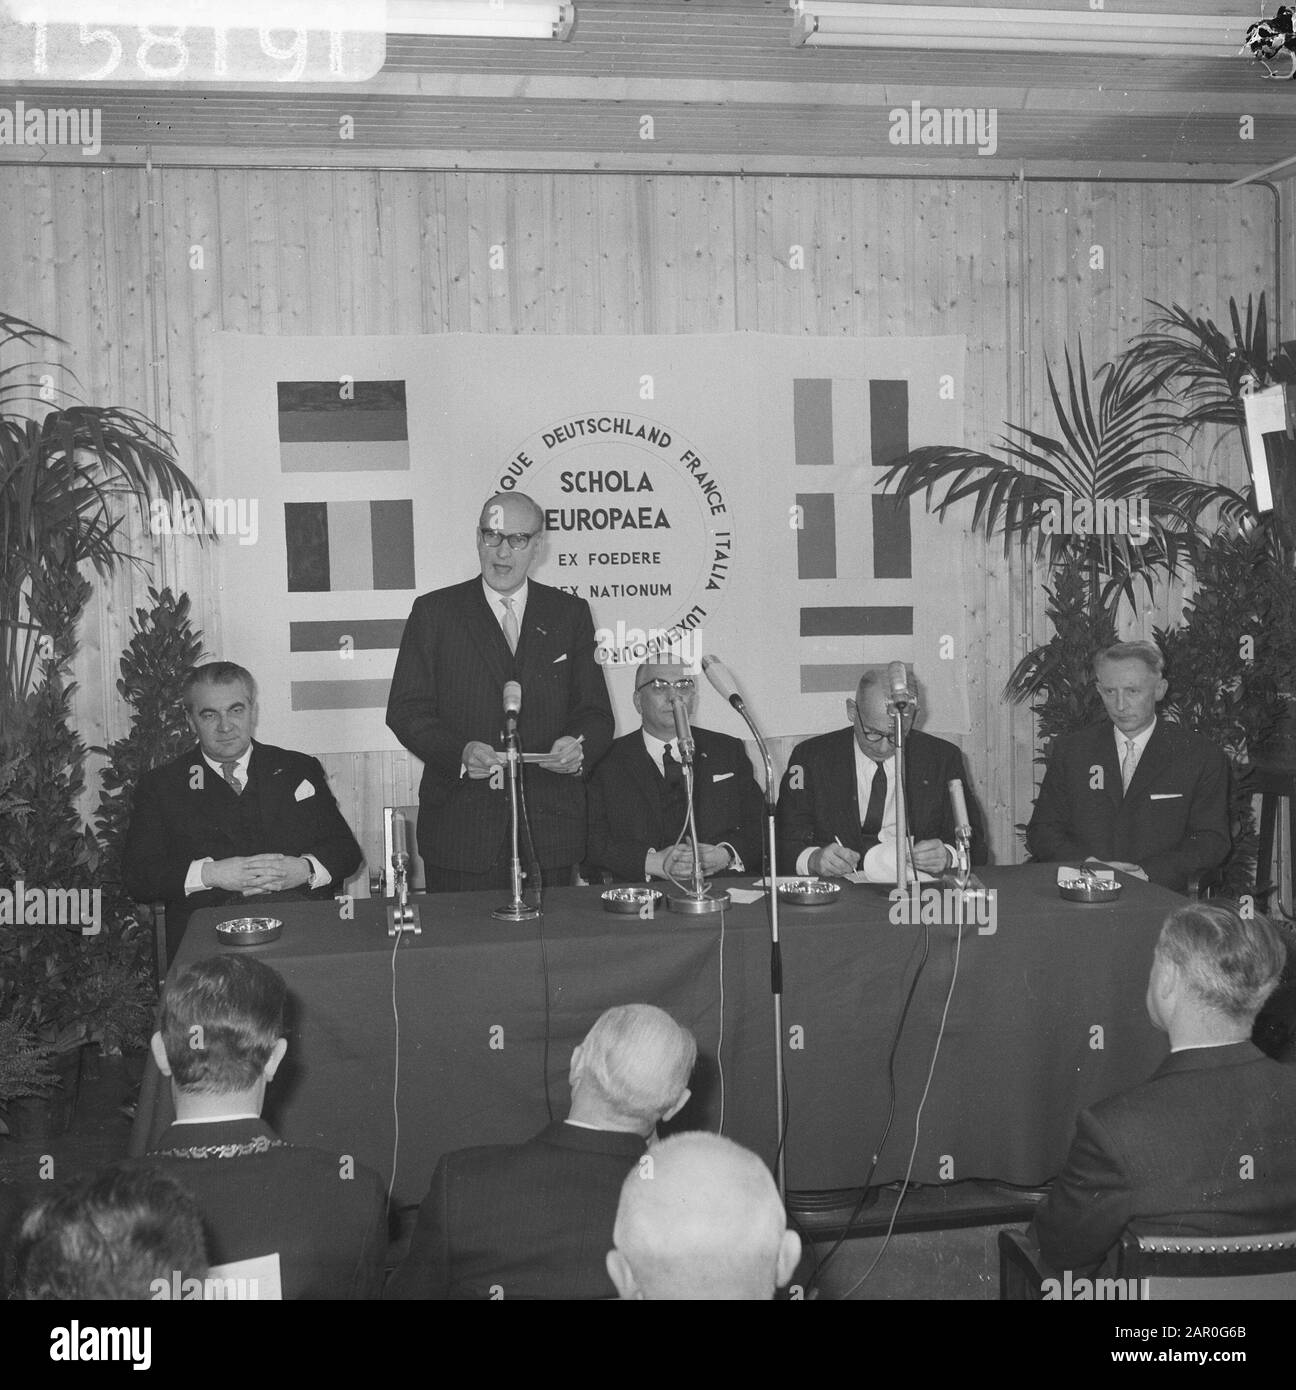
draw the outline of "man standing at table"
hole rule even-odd
[[[678,842],[686,817],[686,785],[673,710],[677,701],[686,712],[694,742],[694,807],[704,875],[760,871],[763,800],[741,741],[692,724],[697,704],[697,680],[680,660],[664,657],[646,660],[637,670],[634,703],[643,727],[616,740],[590,780],[589,862],[594,873],[606,869],[617,879],[635,881],[669,877],[686,881],[694,872],[691,841]]]
[[[850,727],[804,741],[793,750],[780,789],[777,816],[780,873],[836,878],[861,868],[870,882],[896,882],[896,798],[892,720],[887,707],[887,685],[883,669],[870,667],[861,675],[854,699],[845,701]],[[913,842],[913,868],[933,876],[954,865],[956,818],[947,783],[960,780],[972,833],[971,860],[974,865],[987,862],[986,838],[981,814],[967,776],[961,751],[953,744],[912,728],[916,705],[904,714],[907,828]]]
[[[490,498],[482,509],[475,534],[481,577],[418,597],[406,625],[388,697],[387,723],[403,745],[423,761],[417,837],[430,891],[462,891],[507,887],[510,881],[509,798],[501,754],[504,686],[512,680],[521,684],[519,736],[523,752],[545,754],[544,761],[525,767],[522,780],[533,847],[546,883],[568,882],[584,857],[586,841],[585,773],[612,743],[613,716],[587,601],[527,578],[543,549],[544,513],[525,493],[503,493]],[[531,866],[523,827],[520,844],[524,870]]]
[[[257,686],[248,670],[231,662],[215,662],[191,669],[181,686],[186,718],[199,744],[169,764],[144,774],[138,784],[123,856],[123,882],[138,901],[164,900],[168,956],[174,955],[191,914],[198,908],[239,903],[256,912],[264,902],[288,898],[327,897],[361,866],[362,851],[337,806],[321,764],[310,755],[253,741],[257,715]]]
[[[1181,906],[1166,918],[1155,950],[1145,1002],[1152,1024],[1169,1036],[1170,1054],[1146,1083],[1079,1113],[1073,1144],[1061,1174],[1037,1211],[1031,1230],[1046,1265],[1055,1270],[1089,1268],[1103,1259],[1129,1225],[1136,1233],[1179,1238],[1251,1234],[1291,1230],[1296,1202],[1296,1068],[1268,1059],[1249,1041],[1256,1014],[1276,985],[1287,954],[1280,936],[1262,916],[1243,918],[1231,904],[1212,902]]]
[[[1156,706],[1167,692],[1163,655],[1153,642],[1119,642],[1096,653],[1093,672],[1108,718],[1056,740],[1027,832],[1027,848],[1040,861],[1097,861],[1182,893],[1191,874],[1222,864],[1231,846],[1228,810],[1229,766],[1223,753],[1203,736],[1157,717]]]
[[[569,1077],[571,1104],[567,1120],[552,1123],[525,1144],[462,1149],[442,1156],[419,1212],[408,1255],[390,1281],[388,1299],[599,1299],[616,1295],[604,1264],[623,1178],[644,1159],[658,1123],[674,1116],[689,1099],[688,1082],[696,1060],[696,1039],[663,1010],[643,1003],[607,1009],[572,1053]]]

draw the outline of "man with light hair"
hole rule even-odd
[[[1296,1069],[1265,1057],[1250,1040],[1256,1014],[1276,986],[1287,955],[1281,935],[1261,916],[1244,917],[1230,904],[1216,901],[1179,907],[1166,918],[1155,950],[1145,1002],[1153,1025],[1168,1034],[1171,1052],[1148,1082],[1080,1113],[1070,1155],[1031,1227],[1044,1261],[1053,1269],[1088,1269],[1104,1258],[1128,1226],[1136,1233],[1176,1237],[1243,1235],[1292,1229],[1296,1204]]]
[[[1224,754],[1205,737],[1158,717],[1156,707],[1168,690],[1162,653],[1153,642],[1119,642],[1097,652],[1093,661],[1094,678],[1108,718],[1055,741],[1027,832],[1026,845],[1035,860],[1078,863],[1093,861],[1182,892],[1193,875],[1222,864],[1231,846],[1228,809],[1229,767]]]
[[[770,1172],[757,1155],[722,1136],[691,1131],[662,1141],[623,1182],[613,1235],[613,1248],[606,1254],[607,1270],[622,1299],[677,1300],[768,1300],[790,1280],[802,1253],[799,1236],[787,1228],[785,1211]]]
[[[525,1144],[464,1149],[442,1156],[419,1212],[408,1255],[392,1278],[386,1296],[401,1299],[596,1299],[616,1296],[604,1265],[622,1180],[645,1156],[658,1123],[672,1118],[689,1099],[688,1082],[698,1053],[693,1035],[660,1009],[646,1004],[629,1004],[606,1010],[572,1053],[569,1075],[571,1103],[567,1119],[552,1123]]]

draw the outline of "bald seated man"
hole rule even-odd
[[[465,1149],[442,1156],[420,1209],[408,1256],[392,1278],[388,1299],[610,1299],[616,1296],[604,1263],[623,1178],[646,1153],[658,1123],[674,1116],[686,1103],[697,1050],[693,1035],[662,1010],[647,1004],[627,1004],[605,1011],[573,1052],[570,1069],[571,1107],[566,1120],[552,1123],[525,1144]]]
[[[785,1211],[768,1168],[757,1155],[724,1137],[704,1132],[687,1132],[662,1141],[629,1173],[622,1187],[607,1268],[622,1300],[768,1300],[791,1279],[802,1253],[799,1235],[787,1229]]]

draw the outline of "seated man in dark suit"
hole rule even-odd
[[[894,745],[884,669],[870,667],[860,677],[855,698],[845,701],[850,727],[805,740],[794,748],[781,784],[778,806],[778,855],[780,873],[836,877],[861,869],[870,882],[895,882],[897,873]],[[913,867],[925,874],[937,875],[954,864],[956,818],[947,785],[952,780],[961,781],[972,835],[971,863],[982,864],[988,859],[984,824],[964,766],[962,753],[955,745],[912,728],[916,707],[905,714],[905,779],[908,835],[914,842]]]
[[[670,1137],[653,1149],[643,1168],[632,1171],[623,1182],[614,1229],[614,1247],[607,1253],[607,1268],[623,1300],[768,1300],[792,1277],[802,1252],[799,1235],[787,1229],[786,1214],[770,1171],[756,1154],[721,1136],[703,1132],[689,1132]]]
[[[1204,737],[1157,717],[1156,706],[1167,691],[1162,654],[1156,644],[1141,641],[1115,644],[1096,653],[1093,673],[1109,719],[1056,739],[1027,832],[1026,845],[1034,858],[1043,861],[1098,861],[1182,893],[1191,874],[1222,864],[1231,846],[1228,809],[1229,770],[1225,755]]]
[[[203,1282],[208,1270],[201,1214],[186,1189],[171,1176],[126,1160],[67,1181],[37,1201],[24,1218],[14,1246],[14,1294],[21,1300],[93,1301],[144,1300],[171,1296],[172,1289],[186,1280]]]
[[[128,892],[141,901],[161,899],[166,902],[168,955],[175,954],[191,912],[203,907],[246,902],[249,912],[276,898],[327,897],[361,866],[362,852],[335,801],[320,763],[306,754],[252,741],[257,715],[255,680],[244,668],[226,661],[193,668],[181,686],[187,720],[199,743],[169,764],[145,773],[138,782],[123,858],[123,879]]]
[[[152,1052],[160,1070],[171,1079],[176,1118],[143,1161],[182,1181],[203,1211],[214,1275],[259,1280],[262,1298],[277,1272],[283,1299],[358,1299],[380,1295],[387,1244],[386,1193],[377,1174],[344,1155],[284,1143],[260,1117],[266,1091],[287,1049],[282,1023],[287,988],[276,971],[248,955],[226,954],[200,961],[164,986],[159,1031],[152,1036]]]
[[[393,1276],[386,1296],[398,1299],[596,1299],[616,1296],[605,1266],[622,1179],[645,1155],[658,1122],[672,1117],[690,1097],[687,1085],[697,1055],[692,1035],[660,1009],[636,1003],[606,1010],[573,1053],[570,1070],[571,1106],[567,1121],[552,1123],[526,1144],[465,1149],[442,1156],[420,1209],[408,1256]]]
[[[695,746],[694,808],[704,875],[760,871],[763,800],[741,741],[691,724],[697,705],[697,680],[680,661],[665,656],[646,660],[637,671],[633,702],[642,719],[642,728],[618,738],[595,769],[589,785],[590,826],[588,862],[593,875],[606,869],[615,879],[640,882],[655,878],[688,879],[694,870],[691,841],[679,842],[686,818],[686,789],[673,713],[676,701],[686,709]]]
[[[1089,1268],[1103,1259],[1129,1225],[1136,1233],[1178,1237],[1241,1235],[1291,1229],[1296,1223],[1296,1069],[1265,1057],[1249,1040],[1255,1015],[1276,984],[1285,959],[1284,943],[1264,917],[1242,918],[1232,906],[1218,901],[1179,907],[1166,918],[1154,955],[1146,1003],[1152,1024],[1169,1034],[1170,1054],[1148,1082],[1081,1112],[1065,1167],[1037,1212],[1031,1229],[1044,1261],[1055,1270]]]

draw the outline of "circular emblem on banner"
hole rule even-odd
[[[733,535],[726,492],[710,462],[674,429],[643,416],[620,413],[563,418],[527,438],[498,480],[500,490],[531,494],[546,513],[546,581],[589,601],[594,618],[601,662],[634,665],[657,653],[673,650],[694,666],[701,660],[701,632],[725,587],[731,564]]]

